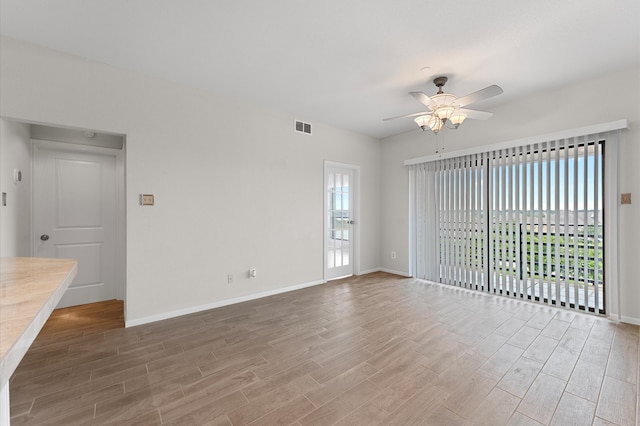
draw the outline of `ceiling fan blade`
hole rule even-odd
[[[425,112],[417,112],[419,113],[414,113],[405,115],[392,117],[383,119],[383,121],[387,121],[396,119],[401,118],[406,118],[419,116],[424,115],[431,115],[431,113]]]
[[[458,105],[462,107],[476,102],[496,96],[503,93],[503,89],[496,85],[492,85],[485,88],[472,93],[465,96],[457,99],[456,102]]]
[[[466,114],[467,118],[475,119],[480,120],[485,120],[489,118],[494,114],[490,112],[466,109],[462,108],[461,107],[460,112]]]
[[[424,105],[428,107],[435,107],[436,103],[428,96],[425,93],[421,92],[409,92],[409,94],[417,100]]]

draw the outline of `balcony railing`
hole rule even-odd
[[[492,226],[492,236],[489,266],[492,279],[491,287],[498,292],[513,292],[517,290],[523,296],[564,304],[568,303],[581,309],[604,312],[603,290],[604,280],[604,264],[603,225],[585,225],[506,223],[495,220]],[[471,229],[465,224],[459,224],[455,228],[443,227],[440,231],[449,245],[441,248],[441,268],[459,269],[458,272],[442,274],[455,277],[470,284],[483,286],[485,281],[484,268],[484,254],[486,250],[483,231],[474,225]],[[457,251],[468,251],[460,257],[466,259],[465,265],[452,264],[443,253]],[[461,256],[451,256],[449,260],[454,259]]]

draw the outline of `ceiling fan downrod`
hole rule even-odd
[[[438,89],[437,95],[438,94],[442,94],[444,93],[442,89],[442,88],[446,83],[448,80],[449,79],[445,76],[439,76],[441,77],[436,77],[433,81],[433,82]]]

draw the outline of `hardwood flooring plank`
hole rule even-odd
[[[559,404],[555,412],[551,421],[550,426],[581,425],[588,425],[592,423],[594,417],[595,407],[595,403],[586,400],[566,392],[562,396]]]
[[[473,352],[478,354],[479,356],[487,358],[491,357],[494,353],[504,345],[510,336],[503,336],[499,334],[494,332],[482,340],[473,348]]]
[[[306,397],[318,407],[324,405],[331,400],[337,397],[349,389],[369,378],[377,372],[376,368],[367,363],[362,363],[318,386],[313,391],[306,393]]]
[[[466,384],[467,379],[473,375],[488,359],[474,353],[469,353],[451,362],[448,368],[444,372],[440,373],[434,383],[435,385],[451,394]]]
[[[509,393],[495,387],[487,396],[483,402],[479,406],[470,416],[471,424],[479,426],[486,426],[503,425],[507,423],[513,414],[521,400],[521,399]]]
[[[275,389],[260,396],[249,403],[227,414],[229,419],[234,426],[248,424],[266,415],[271,412],[288,404],[301,396],[297,388],[290,385],[286,385]]]
[[[92,405],[100,401],[106,400],[115,396],[124,394],[124,384],[121,383],[105,386],[101,384],[88,383],[88,384],[68,388],[63,391],[36,398],[30,412],[35,415],[50,416],[63,412],[69,408],[67,404],[72,404],[72,406]]]
[[[461,416],[442,406],[438,406],[426,419],[419,424],[430,425],[436,425],[459,426],[466,426],[471,423],[467,420],[466,420]]]
[[[304,376],[317,370],[321,367],[313,361],[308,361],[297,366],[295,366],[283,372],[252,384],[243,389],[244,395],[250,400],[258,398],[263,393],[268,392],[286,384],[295,379]]]
[[[368,360],[372,357],[372,353],[361,349],[355,351],[343,354],[321,364],[320,368],[310,374],[313,379],[320,383],[324,383],[335,377]]]
[[[552,320],[558,312],[556,309],[550,308],[543,308],[537,312],[527,321],[526,326],[536,328],[542,330],[547,327]]]
[[[288,425],[301,418],[314,410],[315,406],[308,400],[302,396],[300,396],[281,407],[272,411],[264,416],[251,423],[252,426],[257,426]]]
[[[186,385],[195,382],[203,377],[198,367],[179,364],[168,366],[162,369],[156,370],[147,374],[125,379],[124,382],[125,388],[125,392],[132,392],[138,389],[153,386],[160,386],[164,383],[168,382],[180,385]]]
[[[529,346],[525,351],[522,356],[542,363],[545,363],[551,355],[555,349],[558,343],[558,340],[552,338],[539,335]]]
[[[541,332],[539,335],[552,338],[556,340],[560,340],[568,329],[570,325],[570,322],[557,319],[558,315],[557,313],[548,324]]]
[[[490,393],[499,381],[501,377],[479,370],[468,378],[466,385],[460,388],[448,397],[443,406],[460,416],[467,419],[471,419],[471,415],[480,405]]]
[[[353,411],[372,399],[381,389],[370,381],[365,380],[342,394],[339,398],[335,398],[326,404],[312,411],[307,415],[299,420],[302,425],[318,425],[333,424]]]
[[[390,425],[396,425],[401,426],[413,424],[419,424],[422,422],[438,408],[439,408],[450,395],[435,386],[427,385],[425,388],[406,401],[397,409],[385,418],[383,424]]]
[[[520,358],[506,374],[501,379],[497,386],[499,388],[514,395],[519,398],[523,398],[543,367],[542,363],[526,358]]]
[[[580,355],[579,359],[584,361],[604,367],[606,367],[608,361],[611,348],[610,340],[601,340],[597,337],[590,336],[585,343]]]
[[[28,401],[33,401],[36,397],[40,397],[59,392],[71,387],[89,382],[91,378],[91,373],[89,372],[74,374],[70,368],[60,370],[33,377],[28,380],[13,380],[10,388],[12,392],[11,403],[12,410],[18,405],[23,404]]]
[[[180,385],[172,383],[164,383],[160,385],[152,387],[140,388],[133,392],[125,393],[109,399],[97,402],[95,406],[95,412],[94,416],[97,420],[122,421],[129,421],[136,418],[141,413],[152,412],[156,412],[158,408],[184,397],[184,393]]]
[[[187,366],[192,365],[201,366],[216,362],[216,360],[209,348],[198,347],[162,357],[148,362],[145,364],[148,372],[152,372],[163,369],[170,366],[183,365]]]
[[[219,360],[215,359],[202,362],[196,364],[203,376],[216,376],[213,378],[218,378],[230,375],[250,369],[252,370],[263,366],[267,364],[267,362],[261,355],[249,352],[247,353],[243,353],[233,358]]]
[[[247,400],[240,391],[236,391],[219,399],[213,400],[204,396],[197,399],[187,401],[179,400],[173,403],[160,408],[160,413],[163,423],[179,425],[191,424],[195,425],[199,425],[223,415],[247,404]]]
[[[565,388],[566,382],[555,377],[540,373],[525,395],[517,410],[528,417],[545,424],[549,423],[558,404]]]
[[[601,390],[596,411],[596,416],[602,419],[624,426],[636,425],[636,407],[637,389],[633,384],[605,376]]]
[[[506,343],[492,355],[483,365],[481,369],[495,375],[500,376],[504,375],[520,357],[524,351],[519,348]]]
[[[532,327],[525,325],[515,332],[511,338],[507,342],[509,345],[517,347],[523,349],[527,349],[532,342],[537,338],[541,330],[537,328]]]
[[[566,349],[571,352],[579,355],[581,352],[585,344],[590,331],[577,328],[570,327],[565,333],[559,342],[558,346]]]
[[[200,395],[204,393],[215,399],[244,388],[259,381],[259,379],[249,370],[244,371],[240,370],[227,375],[213,375],[202,378],[192,383],[182,386],[185,397]]]
[[[425,366],[425,359],[420,353],[409,351],[400,355],[396,358],[389,361],[389,363],[375,372],[370,378],[371,381],[382,388],[387,387],[395,381],[397,377],[405,374],[415,368],[420,368]]]
[[[310,348],[306,347],[301,350],[296,351],[292,349],[284,355],[265,364],[253,369],[254,374],[261,379],[267,378],[291,368],[291,366],[300,364],[306,361],[310,358],[313,358],[321,353],[319,349],[312,347]],[[291,355],[286,355],[287,353],[291,353]]]
[[[621,328],[618,328],[613,340],[607,364],[606,373],[607,376],[633,384],[637,384],[638,367],[639,363],[638,354],[637,350],[639,342],[638,334],[632,335],[621,332]]]
[[[434,382],[437,376],[434,372],[420,365],[413,368],[408,369],[405,373],[397,375],[394,382],[385,387],[371,402],[391,414],[396,409],[403,403],[426,386]]]
[[[515,412],[507,424],[509,426],[543,426],[543,424],[532,419],[518,412]]]
[[[58,410],[55,412],[50,412],[45,414],[41,413],[34,415],[30,413],[25,415],[15,417],[11,417],[11,426],[27,425],[50,426],[58,426],[62,425],[69,426],[84,426],[91,423],[94,415],[94,405],[84,405],[76,408],[68,407],[64,410]]]
[[[161,425],[162,421],[158,410],[155,410],[140,414],[137,413],[127,418],[105,419],[106,425],[121,426],[154,426]]]
[[[569,379],[579,358],[578,354],[572,352],[564,347],[557,346],[545,364],[543,370],[543,372],[566,381]]]
[[[603,367],[580,360],[577,363],[569,379],[566,389],[566,391],[592,402],[597,402],[601,389],[605,371],[604,367]]]
[[[593,422],[592,426],[619,426],[614,423],[607,421],[598,417],[595,417]]]
[[[334,425],[341,426],[361,426],[380,425],[384,425],[384,418],[389,414],[381,408],[371,402],[368,402],[345,417],[344,417]]]

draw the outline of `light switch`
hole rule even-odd
[[[140,194],[140,205],[145,206],[153,206],[154,204],[154,195],[152,194]]]
[[[631,193],[622,193],[621,196],[621,204],[631,204]]]

